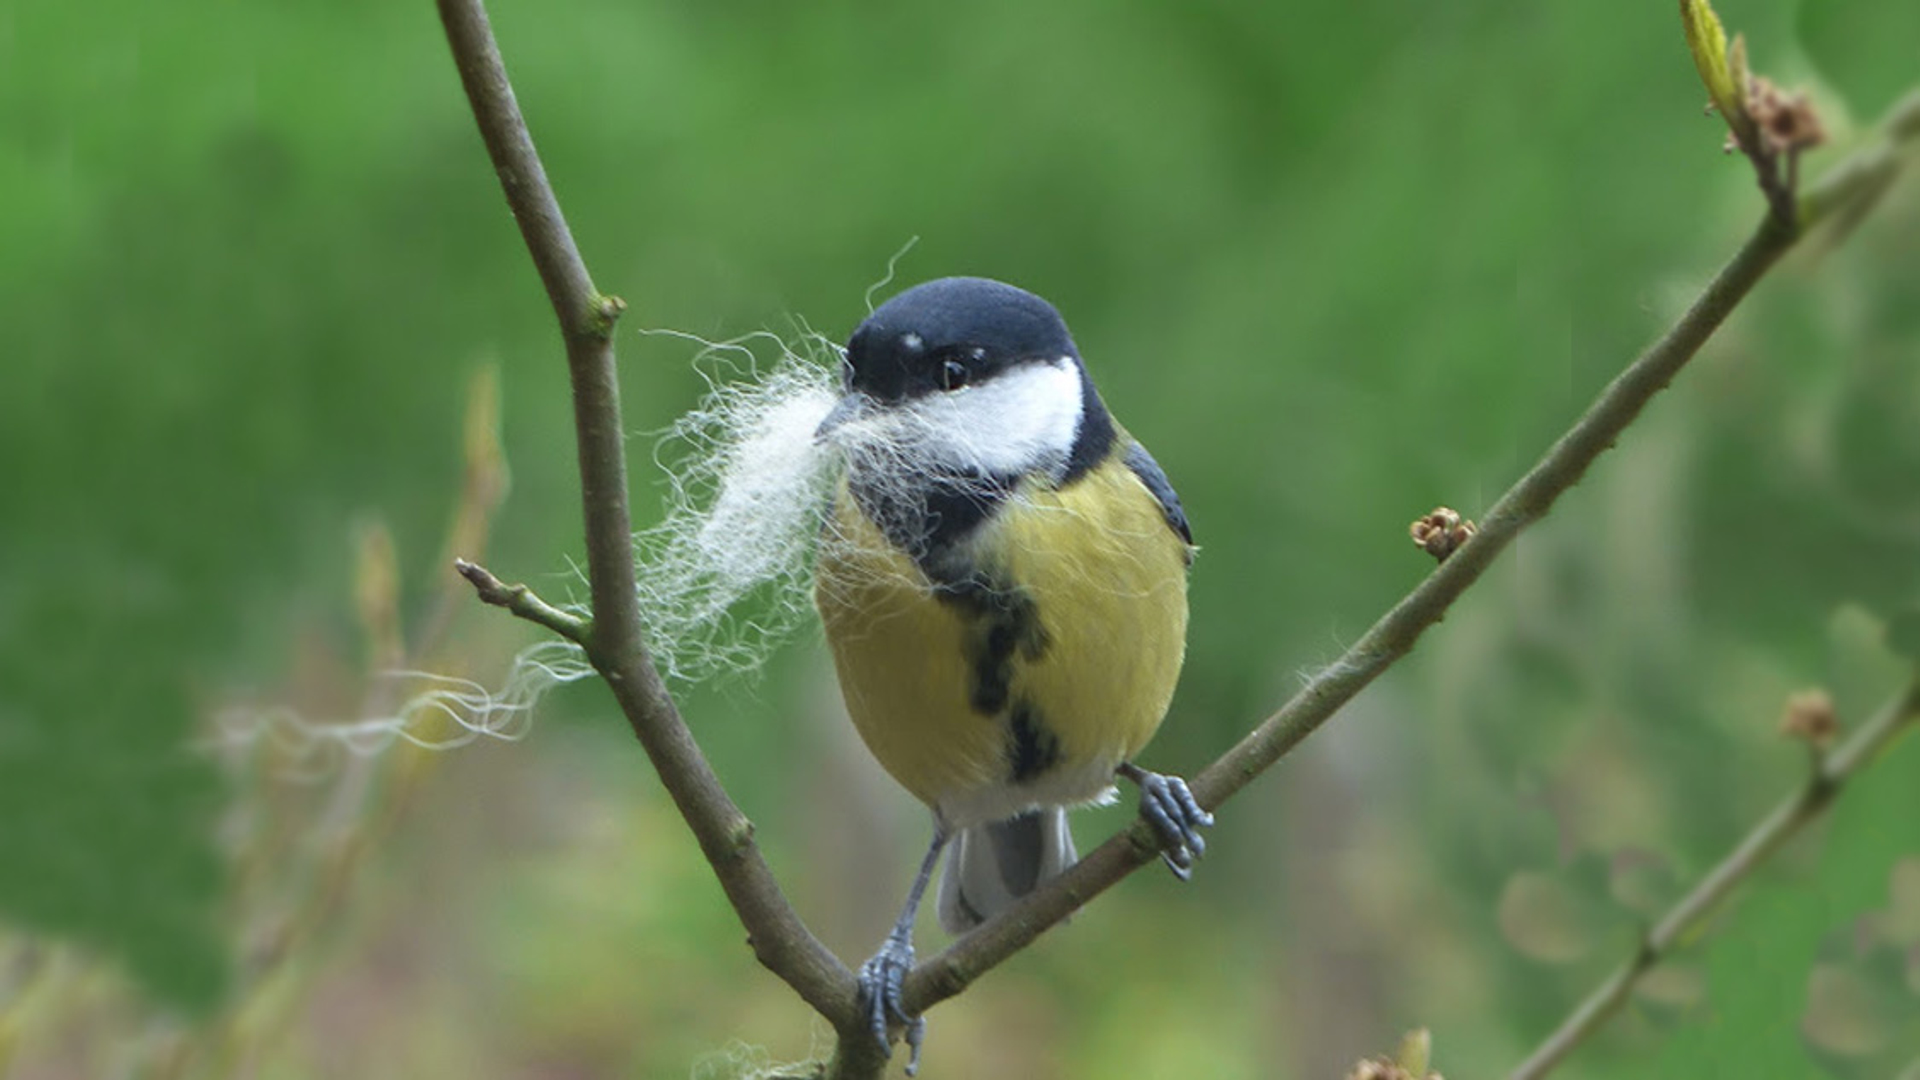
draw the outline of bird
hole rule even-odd
[[[1187,514],[1163,469],[1108,411],[1061,315],[1047,300],[1016,286],[981,277],[947,277],[907,288],[878,307],[854,330],[842,354],[840,395],[816,430],[815,441],[838,447],[845,464],[818,540],[814,597],[850,718],[875,759],[933,814],[932,838],[897,923],[858,976],[863,1017],[888,1054],[892,1023],[904,1025],[911,1076],[919,1062],[925,1019],[904,1013],[900,993],[914,961],[912,926],[937,863],[947,853],[937,907],[943,928],[957,935],[981,924],[1077,861],[1065,810],[1112,798],[1116,774],[1134,782],[1166,863],[1183,881],[1206,846],[1199,830],[1214,823],[1183,780],[1135,764],[1169,708],[1185,655],[1188,572],[1195,550]]]

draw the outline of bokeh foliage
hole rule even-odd
[[[1189,770],[1216,753],[1425,571],[1403,525],[1435,503],[1481,509],[1686,300],[1761,211],[1744,162],[1723,159],[1670,4],[1160,3],[511,3],[493,13],[523,104],[599,284],[633,303],[621,344],[630,427],[659,429],[699,393],[686,348],[641,326],[725,337],[796,320],[842,338],[892,253],[916,235],[902,278],[983,272],[1037,289],[1063,308],[1112,405],[1180,485],[1201,543],[1188,674],[1151,764]],[[348,538],[356,520],[388,522],[415,619],[445,579],[440,535],[458,497],[463,390],[472,369],[498,363],[515,488],[495,527],[494,568],[559,592],[579,535],[566,388],[549,314],[493,184],[428,3],[71,4],[18,0],[0,22],[0,914],[125,965],[168,1010],[191,1018],[250,986],[222,914],[229,885],[214,828],[249,789],[190,745],[235,700],[345,717],[361,706]],[[1799,251],[1624,442],[1401,668],[1225,814],[1205,871],[1190,889],[1142,877],[934,1016],[927,1075],[1327,1076],[1426,1023],[1448,1075],[1497,1075],[1629,948],[1634,925],[1712,862],[1805,768],[1771,726],[1788,691],[1819,683],[1858,718],[1902,678],[1877,624],[1920,592],[1920,209],[1910,182],[1845,246]],[[809,1050],[803,1007],[759,970],[606,699],[591,685],[555,696],[530,742],[451,755],[378,853],[260,1053],[275,1075],[505,1075],[548,1068],[674,1076],[736,1037],[788,1058]],[[1907,740],[1708,942],[1567,1069],[1567,1076],[1683,1075],[1742,1054],[1862,1076],[1920,1052],[1920,961],[1899,869],[1920,854],[1920,753]],[[848,738],[813,640],[797,641],[756,685],[692,692],[687,711],[808,916],[846,957],[872,948],[902,887],[923,824]],[[1762,72],[1813,87],[1841,149],[1920,74],[1910,2],[1731,0],[1717,6]],[[131,1004],[64,1021],[42,1004],[43,1031],[139,1032]],[[496,662],[503,615],[467,611],[454,632]],[[1822,1021],[1834,993],[1872,1001],[1874,1025]],[[22,1060],[72,1052],[27,1028]],[[636,453],[638,508],[653,506],[645,453]],[[1122,820],[1117,809],[1086,816],[1083,839]]]

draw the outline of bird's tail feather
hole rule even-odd
[[[951,843],[941,885],[937,910],[942,925],[949,933],[958,934],[971,930],[1078,861],[1064,809],[1049,808],[1031,811],[1006,820],[970,827],[959,831]]]

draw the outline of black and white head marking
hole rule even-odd
[[[1057,483],[1069,483],[1104,458],[1113,444],[1113,425],[1089,378],[1065,323],[1050,304],[1032,293],[985,278],[946,278],[905,290],[874,311],[851,336],[843,365],[843,399],[820,431],[847,451],[853,493],[890,538],[922,560],[966,534],[1026,476],[1040,474]]]

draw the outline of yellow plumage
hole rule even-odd
[[[902,785],[957,827],[1006,816],[1035,805],[1077,803],[1095,798],[1109,787],[1114,766],[1133,757],[1152,738],[1171,700],[1184,655],[1188,545],[1169,525],[1161,504],[1116,452],[1128,441],[1123,434],[1105,462],[1060,489],[1030,478],[964,542],[972,564],[1003,589],[1017,590],[1039,632],[1007,656],[1004,703],[985,715],[977,700],[980,613],[939,594],[913,560],[884,538],[843,484],[820,550],[816,598],[852,719],[872,753]],[[1014,728],[1021,709],[1036,725],[1049,760],[1021,762]]]

